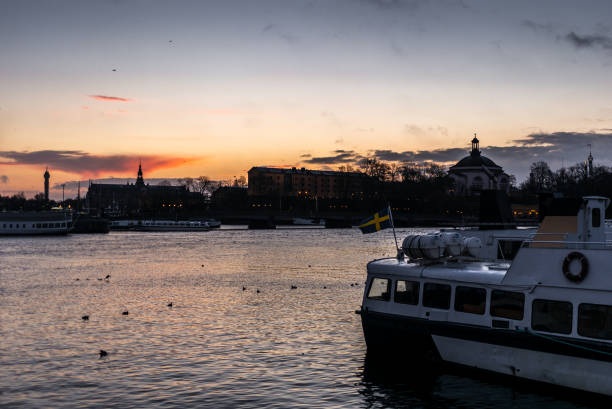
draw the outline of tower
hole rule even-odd
[[[136,182],[136,186],[140,187],[144,187],[144,182],[142,170],[141,166],[141,162],[139,160],[139,167]]]
[[[591,146],[589,143],[590,153],[589,151],[588,162],[588,177],[592,177],[593,175],[593,159],[591,151]]]
[[[480,155],[479,146],[479,141],[476,136],[476,134],[474,134],[474,137],[471,142],[472,146],[471,156],[478,156]]]
[[[48,170],[48,168],[46,168],[46,170],[44,174],[44,195],[45,201],[48,201],[49,199],[49,184],[50,174]]]

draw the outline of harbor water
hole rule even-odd
[[[115,232],[105,235],[71,235],[63,237],[0,238],[0,408],[96,407],[140,408],[239,407],[248,408],[337,407],[484,408],[593,407],[598,403],[539,388],[445,370],[429,371],[424,376],[424,368],[394,365],[402,351],[389,351],[388,362],[368,361],[359,316],[353,312],[360,306],[368,260],[396,254],[390,230],[363,236],[358,229],[332,230],[319,229],[281,230],[226,230],[192,233],[151,233]],[[399,230],[397,238],[424,230]],[[100,358],[100,349],[109,354]]]

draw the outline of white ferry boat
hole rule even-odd
[[[131,230],[136,231],[163,232],[186,232],[207,231],[211,230],[207,222],[197,221],[183,221],[161,220],[145,220],[139,222],[131,227]]]
[[[403,251],[397,257],[371,261],[367,267],[367,283],[360,312],[368,354],[407,356],[416,361],[423,358],[545,383],[612,396],[612,278],[609,267],[612,261],[612,243],[606,240],[605,210],[610,202],[606,197],[583,197],[576,216],[546,216],[537,232],[525,235],[514,257],[508,258],[480,254],[483,248],[483,240],[476,237],[463,237],[456,231],[429,235],[409,236],[403,241]]]
[[[22,211],[18,212],[0,212],[0,235],[50,235],[67,234],[72,227],[72,217],[70,212],[58,211],[44,211],[40,212],[28,211]]]

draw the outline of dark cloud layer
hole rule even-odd
[[[572,132],[534,133],[520,139],[513,140],[511,146],[490,146],[481,148],[482,153],[503,167],[508,172],[516,175],[520,180],[526,177],[529,171],[529,166],[536,161],[547,161],[554,168],[559,167],[563,161],[568,166],[585,160],[591,144],[596,163],[611,166],[612,163],[612,142],[612,132],[605,132],[588,132],[584,133]],[[313,157],[302,162],[307,164],[326,165],[352,164],[357,166],[364,157],[374,157],[381,160],[393,162],[424,162],[428,161],[451,165],[470,153],[468,149],[454,148],[443,149],[412,151],[374,150],[363,154],[350,150],[340,150],[332,151],[333,155],[320,157]]]
[[[0,165],[25,165],[45,167],[55,170],[91,176],[112,172],[121,173],[132,172],[137,167],[138,161],[142,160],[144,167],[149,171],[166,168],[176,167],[197,160],[193,158],[185,158],[156,155],[96,155],[77,150],[42,150],[40,151],[0,151]]]
[[[359,161],[363,157],[354,151],[350,150],[350,151],[340,149],[332,152],[334,155],[322,157],[313,157],[309,159],[303,161],[303,163],[311,164],[324,165],[328,165],[349,163],[353,163]]]

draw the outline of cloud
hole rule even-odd
[[[528,20],[521,21],[521,26],[525,27],[537,33],[554,34],[558,41],[563,41],[572,45],[577,49],[602,49],[608,51],[612,51],[612,37],[601,34],[591,34],[581,35],[573,31],[562,33],[560,27],[554,25],[550,23],[544,24]]]
[[[88,97],[89,97],[96,100],[105,101],[109,101],[128,102],[133,102],[133,100],[131,99],[119,97],[112,96],[98,95],[88,95]]]
[[[7,184],[9,180],[8,176],[4,175],[0,175],[0,183],[5,184]]]
[[[42,150],[40,151],[0,151],[0,165],[20,165],[49,167],[51,171],[56,170],[94,177],[101,174],[110,172],[125,173],[133,173],[137,167],[138,161],[142,160],[144,170],[150,172],[161,169],[177,167],[198,160],[198,158],[190,157],[189,158],[157,155],[129,155],[125,154],[105,155],[97,155],[77,150]]]
[[[521,22],[521,26],[528,28],[536,32],[541,32],[552,33],[553,31],[553,25],[549,23],[545,24],[539,23],[529,20],[525,20]]]
[[[303,154],[299,156],[302,158],[309,158],[313,156],[310,154]]]
[[[334,151],[335,155],[322,157],[313,157],[309,159],[303,161],[303,163],[323,165],[327,165],[347,163],[354,163],[364,158],[359,154],[354,151],[350,151],[344,150],[339,149]]]
[[[612,50],[612,38],[607,36],[601,35],[587,35],[581,36],[572,31],[565,36],[565,40],[572,44],[577,48],[601,48],[607,50]]]
[[[295,45],[301,42],[300,37],[286,30],[280,26],[276,24],[268,24],[262,29],[261,34],[274,36],[281,39],[290,45]]]
[[[407,124],[404,128],[404,133],[408,135],[417,137],[421,138],[426,137],[437,136],[448,137],[448,132],[447,128],[440,126],[431,126],[423,128],[416,125],[411,124]]]
[[[508,173],[515,174],[519,180],[526,178],[531,164],[537,161],[546,161],[554,169],[560,168],[562,163],[569,166],[585,160],[589,152],[588,144],[591,145],[594,157],[596,163],[608,166],[612,166],[612,146],[612,132],[607,130],[587,132],[556,132],[550,133],[538,132],[510,141],[509,146],[491,146],[481,147],[482,154],[486,156],[502,167]],[[351,164],[358,165],[360,160],[366,157],[373,157],[384,161],[404,163],[409,162],[434,162],[450,166],[469,154],[469,148],[454,148],[412,151],[376,150],[368,151],[363,154],[350,150],[335,149],[330,156],[313,157],[302,162],[315,165]],[[485,138],[481,138],[481,144]]]

